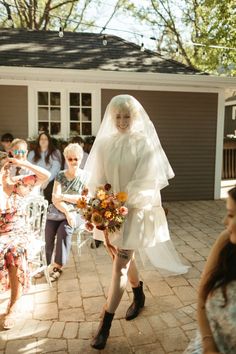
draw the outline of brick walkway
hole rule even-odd
[[[187,275],[164,278],[150,265],[144,269],[138,257],[139,268],[145,287],[146,305],[141,315],[135,320],[128,322],[123,319],[132,298],[131,287],[127,289],[118,308],[106,348],[100,353],[139,354],[181,354],[194,334],[196,327],[196,302],[198,281],[210,248],[219,233],[223,229],[222,220],[225,210],[224,201],[201,201],[197,202],[173,202],[164,204],[169,208],[168,221],[174,243],[184,262],[192,266]],[[58,282],[53,284],[51,291],[47,286],[44,278],[40,279],[29,294],[22,297],[22,309],[14,329],[0,332],[0,354],[56,353],[60,354],[71,353],[99,353],[90,347],[90,340],[98,325],[100,312],[107,293],[111,271],[111,262],[102,245],[95,251],[85,245],[80,259],[74,244],[70,261]],[[7,298],[5,293],[1,298],[0,313],[4,313],[7,303]]]

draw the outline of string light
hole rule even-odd
[[[142,42],[140,47],[140,51],[145,51],[145,49],[143,41],[144,35],[137,32],[127,30],[123,29],[111,28],[107,27],[107,28],[101,26],[89,24],[91,25],[88,26],[92,27],[102,29],[101,34],[105,29],[107,30],[120,32],[127,33],[138,36],[142,38]],[[186,44],[190,44],[193,46],[197,46],[210,48],[230,50],[236,51],[236,48],[224,46],[222,45],[213,45],[200,43],[196,43],[191,41],[190,42],[186,42]],[[16,5],[9,4],[4,1],[4,4],[6,8],[7,12],[7,22],[9,23],[9,27],[14,27],[14,23],[12,18],[11,13],[10,7],[15,7],[13,8],[18,9]],[[60,17],[56,15],[51,14],[50,11],[46,11],[46,12],[51,18],[55,18],[59,20],[61,24],[63,20],[72,23],[84,25],[89,25],[86,23],[77,21],[73,19],[69,19]],[[59,33],[58,34],[60,38],[64,38],[63,26],[61,25],[59,29]],[[102,39],[102,43],[105,47],[107,44],[107,37],[105,34]],[[157,39],[158,38],[145,36],[145,38],[149,39],[153,41],[157,41]],[[223,60],[227,59],[227,54],[223,52],[222,59]],[[202,57],[205,59],[207,55],[205,49],[202,54]],[[175,51],[176,55],[180,55],[178,47]],[[41,15],[41,12],[38,10],[35,11]],[[29,5],[29,7],[33,7],[33,5]]]
[[[103,46],[107,46],[107,42],[108,43],[106,35],[103,35],[102,41],[103,45]]]
[[[62,26],[60,26],[58,35],[59,35],[60,38],[63,38],[64,36],[64,34]]]

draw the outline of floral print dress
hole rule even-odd
[[[236,354],[236,281],[232,281],[227,287],[227,295],[228,299],[226,307],[224,305],[225,301],[220,288],[217,289],[211,297],[209,297],[206,303],[206,311],[209,322],[215,342],[217,346],[219,352],[223,354]],[[203,352],[200,333],[198,332],[194,340],[192,340],[190,344],[186,350],[185,350],[184,354],[203,354]]]
[[[38,178],[34,175],[29,176],[26,176],[19,180],[15,186],[13,191],[10,196],[6,196],[1,185],[0,194],[1,203],[0,208],[0,291],[2,292],[9,289],[9,284],[8,269],[10,265],[16,266],[17,268],[19,281],[22,285],[25,293],[29,286],[29,270],[27,258],[29,254],[29,250],[33,250],[34,239],[31,234],[29,234],[25,228],[25,208],[27,201],[26,196],[30,193]]]

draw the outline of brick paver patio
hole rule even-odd
[[[132,290],[128,288],[116,313],[111,332],[106,348],[101,353],[138,354],[181,354],[194,334],[196,327],[196,307],[197,289],[200,275],[210,248],[217,236],[223,229],[222,221],[225,210],[224,201],[174,202],[164,204],[169,208],[168,221],[173,241],[184,262],[192,267],[186,275],[163,278],[151,265],[143,266],[139,258],[137,258],[146,296],[146,305],[141,315],[135,320],[128,322],[123,318],[132,298]],[[98,325],[100,313],[107,293],[111,272],[111,262],[103,246],[95,250],[85,246],[79,258],[75,243],[72,249],[71,259],[58,282],[53,284],[53,288],[49,289],[43,277],[32,288],[31,292],[23,297],[21,312],[16,325],[12,330],[0,332],[0,354],[7,354],[56,353],[61,354],[70,353],[100,353],[89,346],[90,341]],[[5,293],[1,298],[0,312],[3,313],[7,305],[7,297]]]

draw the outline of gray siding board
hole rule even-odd
[[[135,96],[142,104],[152,120],[160,138],[163,147],[172,166],[175,173],[175,178],[170,181],[170,185],[162,191],[162,196],[163,200],[189,200],[214,199],[215,163],[216,137],[218,95],[214,93],[171,92],[154,91],[108,90],[102,90],[102,112],[104,113],[106,106],[114,95],[125,93]]]
[[[26,86],[20,86],[0,85],[0,135],[8,132],[12,133],[14,137],[22,138],[26,139],[28,134],[28,90]]]

